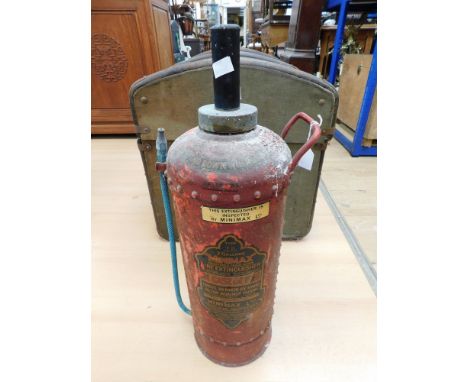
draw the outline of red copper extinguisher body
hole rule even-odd
[[[189,295],[196,340],[203,353],[209,358],[224,365],[237,366],[251,362],[263,353],[271,339],[271,324],[280,252],[287,189],[294,169],[300,159],[320,137],[319,125],[304,113],[298,113],[288,123],[280,136],[268,129],[257,124],[257,110],[255,106],[239,103],[239,27],[231,24],[212,27],[213,62],[215,103],[199,108],[199,127],[190,130],[175,140],[165,157],[165,141],[161,128],[162,137],[158,147],[158,170],[167,172],[167,176],[160,175],[169,233],[173,231],[167,192],[168,183],[176,216]],[[310,138],[293,157],[284,139],[291,126],[299,117],[310,123]],[[170,234],[174,283],[179,304],[186,314],[190,312],[180,299],[174,241]]]
[[[255,359],[266,349],[271,336],[271,321],[280,249],[287,186],[290,179],[288,167],[291,162],[291,153],[285,142],[275,133],[261,126],[243,134],[221,135],[209,133],[197,128],[190,130],[175,141],[168,152],[167,165],[167,175],[177,221],[197,343],[204,354],[214,361],[227,365],[242,365]]]

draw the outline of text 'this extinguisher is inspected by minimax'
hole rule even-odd
[[[255,360],[265,351],[271,339],[272,333],[271,323],[279,259],[287,189],[296,166],[301,158],[319,140],[321,132],[319,124],[306,114],[298,113],[286,124],[280,136],[267,128],[257,124],[257,107],[240,102],[239,26],[230,24],[211,27],[214,93],[214,103],[200,107],[198,113],[199,125],[177,138],[168,151],[163,129],[159,129],[156,146],[161,185],[167,220],[177,300],[184,311],[192,315],[196,341],[203,354],[213,361],[226,366],[240,366]],[[184,305],[180,296],[170,202],[173,206],[178,227],[191,310]],[[293,157],[284,139],[291,127],[299,118],[308,121],[311,129],[310,137]]]

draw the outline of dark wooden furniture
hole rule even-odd
[[[91,5],[92,34],[91,49],[91,85],[92,89],[91,100],[91,134],[108,134],[135,133],[130,108],[128,94],[130,86],[136,79],[167,67],[173,64],[172,41],[169,25],[169,7],[166,1],[160,0],[92,0]]]
[[[291,15],[288,32],[288,40],[284,50],[280,56],[281,60],[291,64],[308,73],[315,73],[316,65],[316,57],[315,53],[317,48],[320,33],[321,19],[321,13],[326,0],[294,0]]]

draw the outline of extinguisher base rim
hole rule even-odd
[[[196,332],[194,334],[195,339],[198,347],[203,355],[211,361],[222,366],[229,367],[238,367],[247,365],[255,361],[263,355],[269,346],[272,336],[272,330],[271,325],[267,330],[263,336],[259,337],[258,342],[262,343],[261,344],[260,350],[255,353],[250,357],[244,361],[238,362],[231,362],[221,361],[220,359],[216,358],[210,354],[205,350],[201,344]],[[245,353],[243,346],[239,346],[239,353]],[[258,341],[254,341],[248,344],[253,346]],[[214,346],[224,347],[222,345],[218,344]]]

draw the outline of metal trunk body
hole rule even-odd
[[[309,233],[311,229],[321,170],[325,155],[328,141],[333,137],[338,97],[336,90],[325,81],[265,54],[241,48],[240,65],[240,76],[242,87],[242,102],[254,105],[258,108],[258,122],[279,134],[291,115],[303,111],[312,116],[323,116],[322,136],[317,144],[313,146],[314,158],[311,172],[299,167],[295,172],[288,194],[285,213],[285,223],[283,231],[283,239],[300,239]],[[139,140],[139,145],[146,176],[157,229],[159,236],[168,239],[165,216],[161,196],[158,173],[154,170],[154,164],[157,153],[154,143],[159,127],[164,127],[169,146],[181,135],[198,124],[197,117],[198,108],[213,101],[213,88],[207,85],[212,79],[210,52],[205,52],[191,59],[141,79],[132,86],[130,97]],[[300,121],[296,127],[288,136],[286,141],[293,154],[305,143],[308,131],[307,123]]]
[[[267,347],[271,337],[271,321],[279,259],[287,188],[290,181],[288,166],[291,161],[291,153],[283,139],[273,132],[258,125],[254,130],[240,134],[226,135],[213,134],[197,128],[188,131],[175,141],[168,152],[167,165],[167,177],[177,221],[197,343],[207,357],[223,365],[238,366],[256,359]]]

